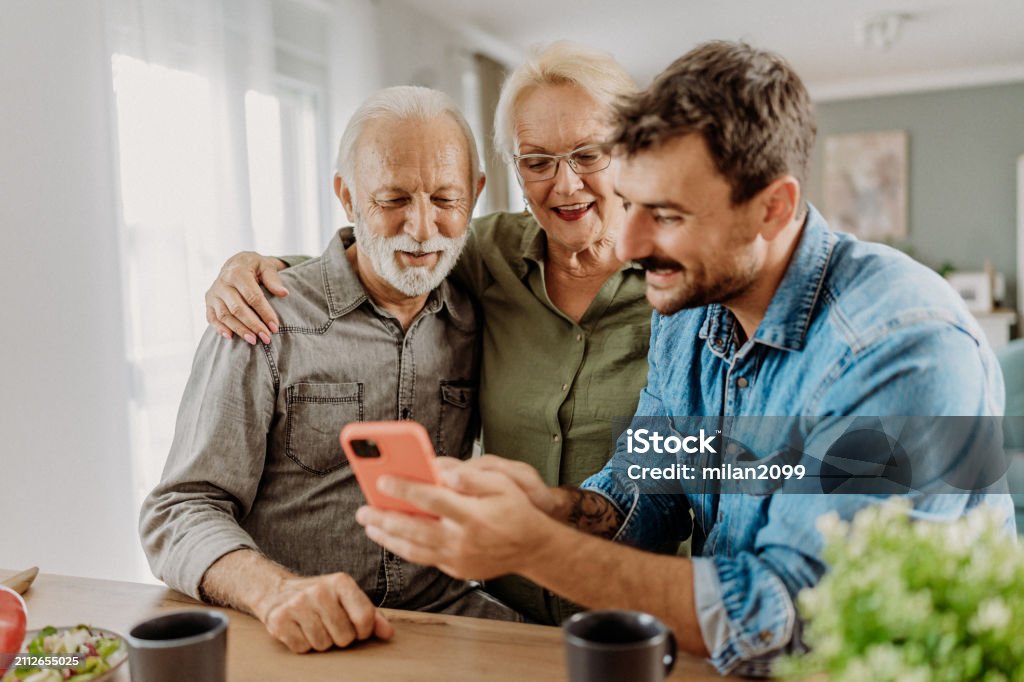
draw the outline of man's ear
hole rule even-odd
[[[350,223],[354,223],[353,199],[350,188],[345,184],[340,175],[334,175],[334,192],[340,201],[345,211],[347,218]]]
[[[486,177],[482,172],[477,181],[474,194],[470,206],[470,214],[472,214],[477,205],[486,182]]]
[[[754,201],[755,205],[756,217],[761,228],[762,236],[769,241],[773,239],[798,216],[801,197],[800,184],[793,176],[785,175],[774,180],[757,195]]]

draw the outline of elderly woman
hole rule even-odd
[[[549,485],[576,485],[603,467],[614,450],[611,418],[632,416],[646,378],[650,321],[643,268],[616,260],[612,247],[625,215],[622,202],[613,192],[609,154],[600,146],[610,131],[608,116],[613,100],[636,89],[633,81],[609,55],[563,42],[552,45],[515,70],[504,84],[496,114],[496,140],[501,151],[514,165],[529,211],[522,213],[495,213],[475,220],[465,250],[452,275],[480,303],[484,316],[480,403],[484,450],[533,465]],[[287,264],[277,259],[244,252],[231,258],[206,296],[208,320],[229,339],[233,331],[254,344],[257,336],[268,342],[278,320],[256,284],[261,279],[271,293],[285,295],[275,272]],[[571,612],[572,606],[522,579],[512,576],[488,583],[488,589],[536,621],[558,623]]]

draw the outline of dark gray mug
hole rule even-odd
[[[186,680],[197,682],[224,682],[226,678],[226,650],[228,618],[218,611],[196,609],[168,613],[139,623],[131,629],[127,638],[132,682],[179,682]]]
[[[605,610],[577,613],[562,624],[570,682],[661,682],[674,669],[677,653],[677,644],[673,633],[665,624],[650,614],[621,610]]]

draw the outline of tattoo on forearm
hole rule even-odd
[[[570,510],[566,520],[568,524],[584,532],[608,539],[612,538],[624,522],[624,515],[608,499],[601,495],[590,491],[573,488],[567,488],[571,498]]]

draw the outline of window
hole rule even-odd
[[[255,242],[261,252],[278,254],[295,253],[316,254],[323,250],[324,242],[321,227],[327,211],[323,204],[327,186],[322,168],[318,96],[307,88],[294,84],[280,87],[276,97],[251,90],[245,94],[246,126],[250,207]]]
[[[125,307],[127,314],[126,344],[133,373],[131,414],[136,500],[138,504],[158,480],[172,440],[176,414],[197,342],[207,326],[202,296],[225,259],[239,250],[254,249],[266,253],[320,253],[332,230],[329,221],[330,177],[326,131],[324,53],[308,49],[308,45],[327,45],[323,36],[309,38],[300,57],[283,55],[276,31],[284,26],[294,42],[300,30],[322,32],[325,22],[309,21],[310,8],[286,1],[177,3],[170,0],[150,0],[144,7],[128,0],[108,0],[112,53],[111,59],[121,211],[121,244]]]

